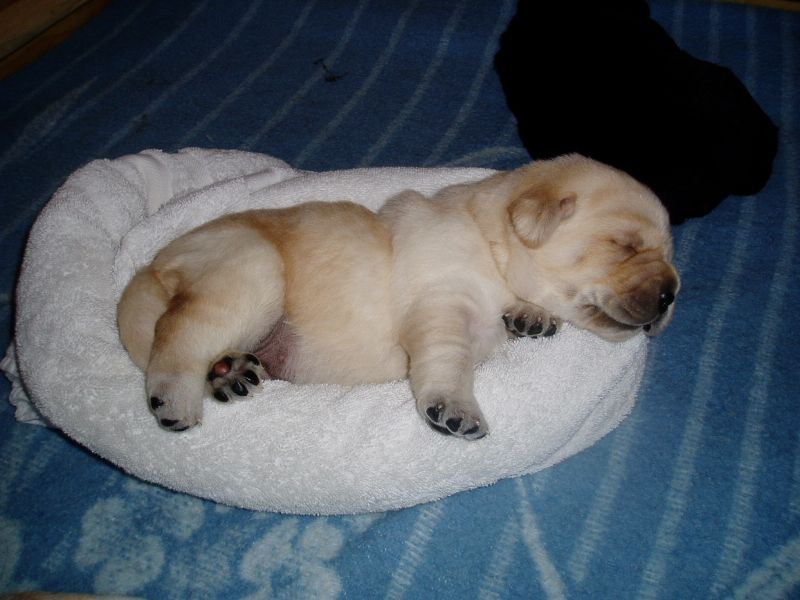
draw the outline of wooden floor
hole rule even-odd
[[[0,80],[31,62],[63,41],[97,14],[108,4],[110,0],[0,0]]]
[[[800,0],[719,0],[722,1],[741,4],[747,4],[782,10],[796,11],[800,11]]]
[[[63,41],[101,11],[112,0],[0,0],[0,80],[33,61]],[[782,10],[800,11],[800,0],[713,0],[718,1],[753,5]]]

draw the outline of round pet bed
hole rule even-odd
[[[33,227],[17,291],[16,362],[6,359],[6,370],[19,376],[11,396],[19,401],[28,397],[49,422],[94,452],[136,476],[176,490],[245,508],[304,514],[356,513],[405,507],[553,465],[588,446],[613,429],[631,410],[643,370],[647,342],[642,335],[623,343],[610,343],[568,326],[554,338],[512,340],[476,369],[475,391],[492,432],[476,443],[434,433],[417,414],[407,381],[351,387],[268,382],[254,398],[225,406],[206,399],[203,425],[178,435],[160,429],[146,406],[143,374],[133,365],[119,342],[114,318],[117,300],[132,274],[172,238],[223,213],[257,207],[279,207],[303,201],[352,199],[376,210],[389,196],[410,187],[428,195],[449,184],[480,179],[492,173],[488,170],[387,168],[315,173],[298,171],[271,157],[245,152],[189,149],[173,154],[152,150],[114,160],[96,160],[74,173],[56,194]]]

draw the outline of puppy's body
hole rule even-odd
[[[137,273],[120,301],[119,322],[122,340],[136,364],[146,372],[150,406],[166,429],[182,430],[199,422],[207,384],[218,399],[245,394],[266,375],[298,382],[368,383],[409,377],[420,413],[436,428],[470,438],[482,437],[488,429],[472,392],[472,368],[507,337],[507,328],[518,334],[536,335],[556,330],[554,313],[611,339],[624,339],[647,325],[654,334],[666,325],[679,281],[670,263],[671,245],[666,214],[651,192],[623,174],[576,155],[493,176],[475,184],[452,186],[431,199],[409,191],[392,198],[377,214],[353,203],[309,203],[282,210],[258,210],[222,217],[177,239],[160,252],[151,265]]]

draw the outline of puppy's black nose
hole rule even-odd
[[[673,292],[669,290],[664,290],[659,296],[659,310],[662,314],[667,311],[668,307],[674,302],[675,297]]]

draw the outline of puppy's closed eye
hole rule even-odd
[[[616,235],[609,240],[613,245],[630,253],[635,253],[642,249],[643,245],[643,241],[640,235],[634,232],[624,232]]]
[[[609,240],[611,249],[616,252],[623,252],[626,254],[636,254],[637,250],[636,246],[613,239]]]

